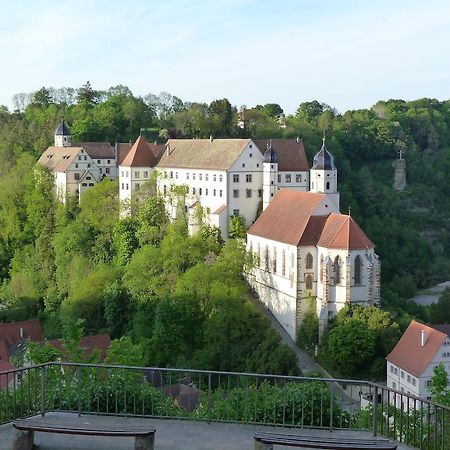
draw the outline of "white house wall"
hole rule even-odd
[[[295,339],[296,335],[297,293],[297,247],[256,236],[248,235],[247,250],[254,253],[259,261],[259,266],[251,270],[247,277],[248,282],[260,299],[268,308],[293,339]],[[285,272],[283,276],[283,262],[282,264],[283,250],[285,257]],[[274,271],[274,251],[276,254],[276,271]],[[266,266],[266,248],[268,249],[269,259]]]

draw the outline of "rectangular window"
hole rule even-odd
[[[173,179],[173,171],[170,171],[170,178]]]
[[[140,183],[136,183],[135,185],[135,189],[138,190],[140,189]]]
[[[411,378],[409,374],[407,376],[407,382],[411,382]]]
[[[135,178],[140,178],[140,172],[139,171],[135,171]]]
[[[233,209],[233,215],[239,215],[240,211],[239,209]]]
[[[235,183],[239,183],[239,174],[233,174],[233,182]]]
[[[286,183],[290,183],[291,181],[291,174],[286,174],[285,177],[285,181]]]
[[[216,182],[216,174],[214,174],[213,177],[213,181]]]
[[[125,177],[129,178],[127,177],[129,177],[129,172],[127,171],[125,171]]]
[[[392,384],[393,389],[396,389],[396,384],[394,381]]]
[[[278,179],[278,183],[281,183],[281,174],[278,174],[277,179]]]
[[[74,180],[79,180],[80,178],[80,174],[78,173],[74,173]]]
[[[121,171],[121,177],[124,177],[124,171]]]
[[[262,189],[258,189],[258,198],[262,198]]]
[[[195,195],[196,193],[196,189],[194,186],[192,189],[192,194]]]
[[[199,188],[199,195],[202,195],[202,188]]]
[[[405,372],[401,371],[401,378],[404,379],[404,373]]]
[[[302,175],[300,174],[296,174],[296,183],[301,183],[302,181]]]
[[[430,380],[427,380],[426,383],[427,387],[430,387],[432,382],[431,378]]]
[[[87,165],[88,168],[91,168],[89,167],[91,166],[89,162]]]
[[[107,164],[110,164],[111,161],[109,160],[107,160]]]
[[[252,153],[251,154],[250,152],[249,157],[252,157]]]
[[[246,174],[246,181],[247,183],[251,183],[252,181],[252,174]]]
[[[190,178],[190,174],[188,173],[186,173],[186,179],[189,180]]]
[[[178,172],[175,172],[175,179],[178,179]]]
[[[84,156],[84,160],[86,161],[87,160],[87,156]]]
[[[122,191],[124,188],[124,183],[122,183],[121,185]]]
[[[245,166],[245,163],[242,163],[242,167],[245,168],[246,164]]]
[[[240,190],[237,189],[233,190],[233,198],[239,198],[239,191]]]
[[[223,180],[223,176],[221,175],[219,175],[219,182],[222,182]]]
[[[196,175],[194,172],[192,175],[192,179],[195,180],[196,179]]]
[[[78,168],[79,167],[77,162],[75,165],[75,168]]]
[[[148,178],[148,171],[144,171],[143,176],[143,178],[146,178],[144,179]]]
[[[257,163],[256,166],[258,169],[260,167],[259,163]]]
[[[216,196],[216,189],[213,189],[213,196]]]
[[[97,164],[100,164],[101,161],[99,160],[97,160]]]
[[[208,188],[206,188],[205,190],[205,194],[207,197],[208,193]]]
[[[219,197],[222,197],[222,190],[219,190]]]
[[[126,190],[129,190],[129,185],[127,182],[126,186]]]
[[[394,369],[393,371],[393,367],[391,364],[390,368],[390,372],[393,373]]]
[[[412,385],[415,386],[416,386],[416,379],[414,378],[412,378]]]
[[[110,168],[108,167],[105,168],[106,174],[110,174]]]
[[[167,186],[165,185],[163,185],[163,195],[166,196],[167,192]]]
[[[208,181],[209,176],[207,175],[209,174],[205,174],[205,181]]]
[[[251,198],[252,196],[252,190],[250,189],[246,189],[246,198]]]
[[[200,172],[199,176],[199,180],[202,181],[202,175]]]

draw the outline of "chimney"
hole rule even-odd
[[[168,143],[166,146],[166,156],[169,156],[170,154],[170,146]]]
[[[20,337],[23,338],[24,336],[24,332],[23,327],[20,327]]]
[[[213,135],[210,135],[209,140],[211,143],[213,140]]]
[[[421,346],[424,347],[426,343],[428,335],[427,337],[427,334],[425,332],[425,330],[421,330]]]

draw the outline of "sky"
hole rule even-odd
[[[15,93],[36,91],[42,87],[80,87],[89,80],[94,89],[102,90],[118,84],[127,85],[136,96],[167,91],[185,101],[209,102],[226,97],[236,107],[278,102],[286,113],[293,113],[301,102],[315,100],[327,103],[341,112],[351,109],[368,108],[380,100],[394,98],[409,100],[426,97],[448,100],[450,95],[450,0],[142,0],[30,0],[12,1],[0,0],[0,103],[12,108],[12,97]]]

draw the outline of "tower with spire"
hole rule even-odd
[[[263,156],[263,210],[265,210],[272,200],[276,194],[278,190],[278,154],[272,146],[272,142],[271,141],[267,144],[267,148]]]
[[[54,146],[57,147],[71,147],[72,145],[72,138],[71,133],[69,129],[65,123],[64,119],[63,119],[57,128],[55,132],[54,141]]]
[[[323,137],[323,143],[321,148],[318,153],[314,156],[312,168],[310,170],[310,192],[319,193],[323,193],[327,195],[337,208],[339,211],[339,193],[337,187],[337,170],[334,164],[334,158],[330,152],[329,153],[325,145],[325,134]]]

